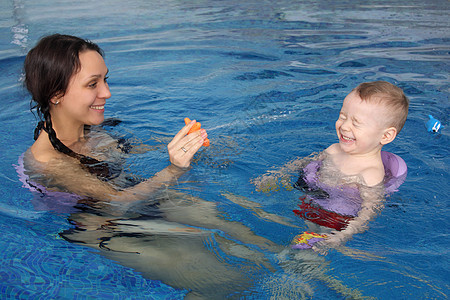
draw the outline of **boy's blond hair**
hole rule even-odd
[[[409,100],[404,94],[402,89],[386,81],[376,81],[372,82],[361,83],[354,90],[363,101],[374,102],[384,105],[389,110],[389,116],[387,116],[386,121],[389,127],[395,127],[397,130],[397,134],[400,132],[404,125],[407,117],[409,104]]]

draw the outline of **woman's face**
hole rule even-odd
[[[102,57],[98,52],[89,50],[80,53],[79,58],[81,66],[79,72],[72,75],[68,88],[64,96],[59,99],[54,100],[51,102],[59,101],[58,105],[54,106],[56,112],[59,114],[60,120],[64,120],[64,123],[70,122],[74,125],[78,126],[83,125],[98,125],[102,123],[104,119],[104,108],[106,101],[111,95],[107,81],[107,76],[108,70]]]

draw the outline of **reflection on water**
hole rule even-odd
[[[310,282],[321,282],[340,295],[354,299],[366,299],[359,290],[348,287],[341,281],[329,275],[329,262],[323,257],[311,251],[293,251],[255,234],[247,227],[238,222],[227,220],[217,209],[216,204],[170,190],[164,190],[153,204],[140,203],[127,208],[126,213],[120,206],[99,209],[99,202],[96,209],[84,207],[87,211],[71,214],[69,220],[75,227],[60,234],[67,241],[100,250],[100,254],[125,266],[131,267],[149,279],[157,280],[176,288],[188,290],[187,299],[209,299],[238,298],[256,296],[263,291],[276,298],[298,298],[313,297],[315,291]]]
[[[269,271],[273,271],[275,267],[263,252],[269,249],[275,252],[276,248],[273,242],[253,234],[248,228],[237,222],[231,222],[220,216],[215,204],[187,195],[168,190],[160,192],[164,195],[159,197],[155,204],[136,204],[123,215],[113,211],[110,215],[101,211],[72,214],[70,219],[77,227],[61,234],[67,240],[101,250],[101,254],[126,266],[131,267],[150,279],[159,280],[174,287],[190,290],[189,297],[209,299],[214,298],[223,298],[232,294],[239,295],[250,288],[258,277]]]
[[[24,50],[26,50],[28,46],[28,29],[26,25],[23,20],[23,14],[22,10],[24,10],[24,5],[23,1],[19,0],[13,0],[13,13],[16,24],[10,28],[13,35],[11,43],[17,45]]]

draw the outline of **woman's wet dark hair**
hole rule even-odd
[[[67,35],[55,34],[42,38],[35,47],[31,49],[27,55],[24,63],[25,79],[25,84],[32,97],[32,109],[36,108],[40,121],[37,126],[34,133],[34,139],[37,139],[42,129],[46,131],[53,146],[57,150],[72,157],[76,158],[92,173],[102,178],[107,178],[109,175],[109,169],[106,164],[94,159],[74,152],[59,140],[52,126],[52,121],[50,112],[51,98],[64,96],[68,88],[71,77],[79,71],[81,67],[79,58],[79,54],[89,50],[98,52],[103,57],[104,53],[98,45],[90,41],[73,36]]]

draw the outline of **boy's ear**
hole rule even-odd
[[[385,145],[393,141],[395,138],[397,134],[397,130],[395,127],[391,127],[386,129],[381,139],[380,143],[383,145]]]

